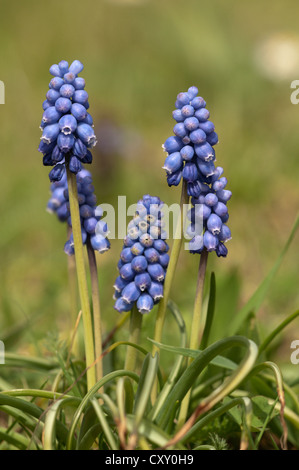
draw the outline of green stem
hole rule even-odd
[[[101,355],[102,355],[102,324],[101,319],[100,298],[97,265],[95,253],[88,238],[87,244],[87,250],[89,262],[91,281],[92,294],[93,312],[94,331],[95,351],[96,360],[97,360],[96,364],[97,382],[103,377],[103,367]]]
[[[167,270],[167,274],[165,278],[164,289],[164,297],[160,300],[156,320],[155,327],[154,340],[157,342],[161,342],[163,328],[165,320],[167,306],[172,283],[174,278],[175,273],[180,252],[183,239],[183,217],[184,213],[183,208],[184,204],[188,204],[189,200],[189,197],[187,193],[187,186],[185,181],[183,181],[181,196],[180,207],[180,217],[177,224],[176,230],[170,257],[169,264]],[[152,355],[159,351],[158,345],[153,345]]]
[[[95,368],[93,364],[95,359],[94,354],[94,348],[92,322],[86,273],[84,255],[82,240],[81,225],[79,209],[76,175],[69,171],[68,165],[66,165],[67,169],[67,174],[69,197],[70,208],[74,241],[76,265],[78,282],[84,329],[84,337],[86,361],[87,373],[87,381],[88,389],[92,388],[96,382]]]
[[[68,256],[68,262],[67,260],[68,268],[68,274],[69,292],[69,296],[71,320],[71,329],[73,329],[76,324],[78,313],[77,285],[76,272],[76,264],[74,256]],[[73,346],[73,350],[76,357],[80,356],[79,340],[78,335],[78,330],[74,339]],[[67,233],[68,240],[70,236],[72,231],[71,227],[68,226]]]
[[[131,310],[130,323],[130,333],[129,342],[132,343],[137,344],[139,343],[141,327],[142,323],[142,315],[137,309],[136,303]],[[134,373],[136,365],[137,349],[130,346],[128,346],[127,351],[125,363],[125,370],[133,371]]]
[[[190,340],[190,349],[198,349],[200,342],[200,330],[202,314],[203,296],[205,278],[207,263],[208,256],[208,252],[204,249],[200,257],[200,260],[198,273],[196,293],[191,327]],[[188,392],[184,398],[182,402],[179,416],[177,426],[179,428],[185,423],[188,412],[189,405],[191,394],[191,387]],[[190,365],[194,358],[189,358],[188,362],[188,366]]]

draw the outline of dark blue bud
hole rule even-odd
[[[177,95],[177,102],[176,100],[177,107],[181,107],[180,108],[190,103],[190,98],[188,94],[183,92]]]
[[[61,116],[61,113],[56,110],[55,106],[50,106],[45,110],[43,114],[42,121],[47,124],[52,124],[57,123]]]
[[[179,138],[175,136],[172,136],[168,138],[162,146],[165,151],[170,154],[181,150],[183,146],[182,140]]]
[[[215,126],[211,121],[207,121],[205,122],[199,123],[199,128],[203,130],[207,135],[215,131]]]
[[[73,152],[77,157],[82,158],[86,155],[87,151],[87,148],[80,139],[76,139],[73,149]]]
[[[224,203],[225,203],[231,198],[232,194],[232,192],[228,190],[223,189],[218,191],[216,193],[219,200],[220,201]]]
[[[58,65],[56,64],[55,64],[50,67],[49,71],[51,75],[56,76],[62,77],[62,74]]]
[[[79,103],[83,105],[88,101],[88,93],[84,90],[76,90],[73,96],[73,102]]]
[[[74,247],[75,246],[71,245],[70,241],[67,241],[64,246],[64,251],[66,254],[70,256],[74,255],[75,252]]]
[[[47,144],[49,144],[55,141],[56,140],[60,130],[58,124],[52,124],[48,125],[44,128],[41,140]]]
[[[137,308],[140,313],[145,314],[150,312],[154,305],[154,303],[152,297],[148,294],[144,294],[141,294],[137,302]]]
[[[158,251],[155,248],[151,247],[152,248],[148,248],[144,251],[144,255],[149,263],[157,263],[159,260],[160,255]]]
[[[218,136],[216,132],[211,132],[211,133],[207,135],[207,139],[206,139],[208,143],[212,146],[216,145],[218,142]]]
[[[133,255],[130,248],[128,246],[121,251],[120,257],[121,259],[124,263],[128,263],[132,261],[134,256]]]
[[[52,106],[50,102],[48,100],[44,100],[43,104],[42,105],[43,110],[45,111],[47,108]]]
[[[182,175],[184,179],[188,182],[192,182],[196,181],[199,177],[199,173],[197,167],[195,163],[187,162],[184,167],[183,170]]]
[[[92,218],[85,219],[84,222],[84,228],[88,234],[93,234],[95,233],[95,229],[98,222],[98,220],[94,217],[90,217]]]
[[[153,281],[151,284],[149,289],[148,290],[149,295],[153,298],[154,302],[158,302],[162,297],[163,299],[163,284],[156,282]]]
[[[178,122],[183,122],[185,118],[184,117],[182,114],[181,110],[179,109],[177,109],[172,112],[172,114],[173,118]]]
[[[200,129],[195,129],[197,130],[192,131],[189,136],[192,143],[196,144],[200,144],[206,141],[206,135],[204,131]]]
[[[87,112],[87,116],[86,117],[82,122],[87,124],[91,126],[93,126],[93,119],[91,115]]]
[[[80,90],[85,88],[85,79],[81,77],[76,77],[73,83],[73,84],[76,90]]]
[[[190,99],[194,99],[197,96],[198,92],[198,88],[195,86],[191,86],[191,88],[190,86],[188,90],[188,94],[190,98]]]
[[[160,255],[159,260],[159,262],[164,269],[166,269],[168,266],[170,257],[169,256],[167,253],[163,253],[165,254]]]
[[[222,222],[219,216],[213,213],[212,213],[207,220],[207,227],[210,232],[214,235],[218,235],[220,233],[222,225]]]
[[[91,236],[90,239],[92,247],[94,250],[100,252],[98,253],[103,253],[107,251],[110,247],[110,243],[108,239],[101,235],[97,234]]]
[[[205,100],[201,97],[195,97],[191,102],[191,104],[195,110],[200,109],[198,108],[203,108],[207,105],[206,104]]]
[[[59,91],[52,89],[51,89],[47,92],[46,96],[47,100],[53,105],[55,103],[58,98],[59,100],[60,95]]]
[[[131,252],[136,256],[141,255],[144,251],[144,246],[142,246],[142,244],[138,242],[134,243],[131,247]]]
[[[189,249],[190,253],[201,253],[203,249],[204,245],[203,238],[201,235],[195,235],[191,241],[189,243]]]
[[[127,303],[131,303],[136,302],[140,295],[140,291],[138,287],[136,285],[134,281],[132,281],[124,288],[121,294],[121,298]]]
[[[70,216],[70,212],[67,203],[63,203],[59,208],[58,207],[56,212],[58,219],[62,222],[67,221],[68,217]]]
[[[213,162],[211,161],[204,162],[199,159],[198,158],[197,163],[198,167],[201,173],[206,177],[208,177],[214,174],[215,170],[215,167]]]
[[[169,154],[165,161],[163,168],[164,169],[165,169],[168,174],[172,174],[176,172],[181,169],[183,162],[180,152],[176,152]]]
[[[210,115],[209,111],[205,108],[199,108],[195,113],[196,118],[201,122],[205,122],[208,118],[209,120]]]
[[[161,253],[167,253],[169,249],[169,247],[167,243],[164,240],[158,239],[159,240],[155,240],[153,245],[155,249]]]
[[[74,116],[70,115],[72,114],[66,114],[68,115],[64,115],[59,121],[59,124],[60,130],[63,134],[67,135],[71,134],[76,131],[77,125],[77,121]]]
[[[128,236],[127,235],[124,239],[124,246],[128,247],[132,247],[134,244],[134,240],[133,240]]]
[[[63,75],[67,73],[69,69],[69,65],[67,61],[63,60],[61,61],[60,61],[58,65],[61,73]]]
[[[153,280],[161,282],[164,280],[165,276],[165,272],[163,268],[160,264],[156,263],[154,264],[149,264],[148,267],[148,272]]]
[[[140,273],[144,272],[147,268],[148,264],[146,259],[143,255],[139,255],[139,256],[134,257],[131,263],[131,265],[133,269],[136,273]]]
[[[186,145],[181,149],[180,153],[182,157],[185,161],[191,161],[194,155],[194,148],[192,146]]]
[[[208,193],[205,197],[204,199],[204,203],[208,206],[212,207],[213,206],[218,203],[218,199],[216,195],[212,193]]]
[[[60,150],[58,146],[59,145],[56,145],[53,150],[51,156],[54,163],[58,163],[62,161],[64,159],[64,155]]]
[[[52,159],[51,153],[47,154],[46,153],[43,157],[43,165],[46,166],[51,166],[55,165],[55,163]]]
[[[221,218],[226,215],[228,211],[227,207],[224,203],[220,202],[218,202],[214,207],[213,209],[216,214]]]
[[[184,118],[188,118],[193,116],[194,114],[194,108],[190,105],[184,105],[181,110],[181,114]]]
[[[70,66],[69,68],[69,72],[73,73],[74,75],[78,75],[84,68],[83,64],[78,60],[74,60]]]
[[[77,128],[77,134],[78,136],[87,147],[93,147],[96,143],[96,137],[92,128],[92,127],[87,124],[83,123],[82,124],[80,123]]]
[[[89,164],[91,164],[93,159],[91,152],[88,150],[87,150],[86,154],[83,158],[82,156],[81,159],[82,163]]]
[[[219,244],[216,249],[216,253],[218,257],[226,257],[228,252],[227,248],[226,247],[223,243],[219,243]]]
[[[227,179],[224,177],[221,178],[213,183],[212,185],[212,189],[217,192],[224,189],[227,184]]]
[[[73,105],[72,103],[71,111],[72,115],[79,121],[83,121],[87,116],[87,111],[85,107],[82,104],[78,103],[74,103]]]
[[[59,97],[55,103],[55,106],[58,112],[60,112],[64,114],[69,112],[71,110],[72,104],[71,100],[68,98],[60,97],[60,99]]]
[[[229,228],[229,227],[224,224],[223,223],[219,234],[219,240],[223,242],[226,242],[230,240],[231,238],[231,232]]]
[[[181,180],[182,176],[182,172],[183,171],[179,170],[172,174],[167,176],[167,182],[169,186],[178,186]]]
[[[121,278],[121,276],[118,276],[115,281],[114,285],[113,286],[116,291],[121,292],[126,285],[128,285],[128,282]]]
[[[151,285],[152,281],[150,275],[146,272],[141,273],[136,275],[134,281],[136,285],[142,292],[149,288]]]
[[[182,138],[186,136],[187,134],[187,132],[184,123],[178,123],[174,126],[173,130],[174,134],[178,137]]]
[[[86,204],[84,204],[79,208],[80,212],[80,216],[85,219],[92,217],[94,217],[95,210],[94,209],[94,208]]]
[[[81,161],[75,156],[71,156],[69,162],[69,170],[73,173],[77,174],[80,170],[81,172],[82,166]]]
[[[65,74],[63,78],[64,78],[65,82],[68,84],[73,84],[73,83],[75,79],[76,78],[74,74],[70,72],[69,72]]]
[[[64,84],[64,80],[60,77],[56,76],[55,77],[51,79],[50,83],[50,87],[58,91],[60,91],[60,89],[63,85]]]
[[[68,153],[73,147],[75,140],[73,134],[67,135],[60,133],[58,136],[57,140],[57,144],[62,152],[64,153]]]
[[[204,143],[200,145],[195,145],[195,152],[196,154],[201,160],[206,161],[213,161],[215,158],[215,152],[212,146],[207,142]]]
[[[199,181],[190,182],[190,180],[187,184],[187,191],[189,196],[193,197],[197,197],[200,195],[201,191],[201,185]]]
[[[132,309],[133,305],[126,302],[121,298],[118,298],[115,303],[114,308],[116,310],[120,313],[129,311]]]
[[[127,263],[123,265],[119,271],[120,276],[124,279],[128,281],[133,281],[134,278],[136,274],[131,265],[131,263]]]
[[[63,176],[65,170],[65,166],[62,164],[58,164],[50,171],[49,176],[49,178],[51,182],[58,181],[60,181]]]
[[[60,89],[60,93],[62,97],[69,98],[71,98],[73,95],[75,91],[75,89],[73,85],[69,84],[64,84]]]
[[[219,243],[218,238],[208,231],[205,231],[203,239],[205,248],[210,252],[210,251],[214,251]]]
[[[199,127],[199,123],[196,117],[185,118],[184,124],[185,128],[190,132],[194,131]],[[192,138],[190,135],[190,139],[192,140]]]

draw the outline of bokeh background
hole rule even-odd
[[[1,107],[0,146],[1,150],[0,195],[0,335],[9,350],[42,355],[44,338],[54,330],[62,336],[70,330],[67,287],[67,260],[62,248],[66,239],[65,227],[45,211],[49,190],[48,169],[42,166],[42,159],[37,150],[40,137],[41,105],[48,88],[50,65],[61,60],[80,60],[86,65],[82,75],[86,80],[98,140],[92,168],[98,201],[116,204],[118,195],[126,195],[129,205],[146,193],[158,195],[168,204],[179,201],[179,190],[167,186],[163,166],[165,155],[160,146],[172,132],[174,122],[171,115],[177,94],[196,84],[205,100],[220,139],[216,151],[218,164],[224,167],[233,196],[229,204],[230,222],[233,238],[228,244],[229,256],[225,260],[210,255],[209,271],[214,270],[217,276],[216,320],[223,310],[235,312],[246,302],[273,265],[287,238],[298,211],[299,106],[290,103],[291,81],[299,78],[298,1],[275,2],[268,0],[239,1],[157,0],[71,1],[1,0],[0,35],[0,79],[5,83],[6,101]],[[265,334],[299,306],[298,245],[299,239],[297,235],[259,313],[261,335]],[[122,240],[114,240],[110,252],[98,257],[104,327],[107,332],[120,317],[113,309],[112,286],[117,273],[116,265],[122,244]],[[173,290],[173,295],[188,323],[192,310],[198,264],[198,257],[182,252]],[[273,353],[280,362],[289,363],[290,342],[299,337],[298,323],[285,331],[283,344]],[[150,333],[154,319],[153,315],[145,320]]]

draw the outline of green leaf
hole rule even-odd
[[[145,358],[141,372],[136,395],[134,408],[136,429],[139,423],[144,416],[146,412],[147,407],[150,402],[150,396],[153,385],[157,374],[159,357],[157,352],[154,357],[149,353]]]
[[[256,396],[251,398],[253,412],[251,422],[251,426],[254,432],[261,431],[264,427],[264,423],[275,417],[279,415],[279,411],[274,407],[272,403],[270,404],[268,398],[263,396]],[[230,408],[229,413],[237,423],[240,427],[242,423],[242,412],[239,407],[235,407],[231,409]],[[231,399],[224,399],[224,404],[228,403]]]
[[[242,324],[250,312],[257,312],[261,305],[277,272],[290,245],[294,237],[299,226],[299,215],[298,215],[295,222],[288,239],[283,249],[270,272],[262,282],[250,299],[238,313],[232,321],[230,326],[229,331],[233,334],[237,333],[242,325]]]
[[[230,349],[236,346],[242,346],[246,348],[246,355],[242,362],[234,372],[228,377],[224,381],[221,385],[212,392],[210,396],[203,400],[200,405],[202,409],[211,408],[219,401],[232,391],[246,376],[253,366],[257,356],[257,346],[251,341],[246,338],[238,336],[225,338],[215,343],[210,346],[196,357],[182,375],[170,393],[167,402],[164,403],[157,419],[157,421],[163,428],[167,425],[173,409],[176,403],[181,401],[189,390],[194,384],[198,376],[211,361],[225,350]]]
[[[202,338],[201,345],[201,349],[205,349],[209,343],[209,338],[213,322],[215,309],[216,297],[216,280],[214,272],[211,273],[210,284],[210,288],[208,304],[206,319],[205,325]]]
[[[195,358],[198,357],[199,353],[204,352],[201,350],[193,350],[193,349],[177,347],[169,345],[165,345],[157,342],[149,338],[147,339],[157,345],[160,349],[187,357]],[[216,358],[212,359],[210,363],[215,366],[223,368],[230,370],[234,370],[237,368],[237,364],[232,361],[231,360],[221,356],[217,356]]]

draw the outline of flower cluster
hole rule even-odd
[[[115,292],[114,297],[116,300],[114,308],[120,312],[131,310],[136,302],[138,311],[143,314],[149,312],[153,307],[163,296],[163,285],[169,260],[168,252],[169,248],[165,240],[166,234],[163,230],[163,214],[161,209],[163,204],[159,198],[146,195],[138,202],[135,216],[128,226],[128,233],[124,240],[123,248],[120,255],[120,260],[118,265],[119,275],[116,280],[114,286]]]
[[[106,251],[110,248],[110,243],[107,238],[108,232],[107,224],[101,220],[103,213],[100,206],[96,206],[96,197],[94,193],[94,188],[92,181],[91,173],[84,168],[76,174],[78,193],[78,199],[81,223],[82,241],[84,245],[89,238],[92,248],[96,251],[102,253]],[[53,182],[51,186],[51,197],[48,202],[47,209],[50,213],[55,213],[60,221],[68,223],[70,228],[72,225],[70,211],[68,189],[66,171],[64,171],[60,181]],[[69,255],[74,255],[74,245],[73,234],[71,234],[69,239],[65,244],[64,252]]]
[[[192,239],[189,245],[191,253],[200,253],[204,248],[208,251],[216,251],[217,256],[227,256],[227,249],[223,243],[231,238],[230,230],[225,224],[229,217],[226,204],[232,194],[225,188],[227,181],[225,177],[221,177],[223,169],[214,165],[216,157],[214,147],[218,142],[218,136],[214,125],[209,119],[210,114],[206,107],[206,101],[198,95],[198,89],[194,86],[189,88],[187,92],[179,93],[175,104],[176,108],[173,112],[173,117],[177,122],[173,130],[175,135],[168,138],[163,145],[163,149],[168,153],[164,166],[167,174],[167,181],[169,186],[178,185],[183,177],[187,184],[187,194],[191,196],[192,208],[189,215],[191,223],[189,229]],[[195,229],[198,225],[195,222],[201,218],[202,223],[201,230],[197,233]]]
[[[58,181],[62,178],[67,158],[70,171],[76,174],[82,169],[82,163],[92,163],[92,154],[88,149],[92,147],[96,144],[96,139],[93,128],[93,120],[87,110],[89,108],[88,95],[85,89],[85,80],[77,75],[83,70],[83,66],[80,61],[76,60],[69,66],[67,62],[63,60],[58,64],[51,65],[50,72],[53,76],[49,84],[49,89],[46,95],[46,99],[43,103],[43,114],[41,124],[42,135],[39,150],[43,155],[43,165],[55,167],[50,172],[49,177],[51,181]]]
[[[191,198],[192,208],[189,212],[188,216],[191,223],[189,227],[189,235],[193,237],[189,244],[190,253],[201,253],[204,248],[209,252],[216,251],[217,257],[226,256],[228,251],[224,243],[231,239],[231,233],[229,227],[225,224],[228,220],[229,216],[226,203],[232,195],[231,191],[225,189],[227,182],[226,177],[221,177],[223,170],[221,167],[217,167],[214,174],[210,178],[210,185],[202,183],[200,196]],[[197,221],[199,222],[200,232],[197,234],[196,226]],[[202,221],[202,227],[200,224]]]

